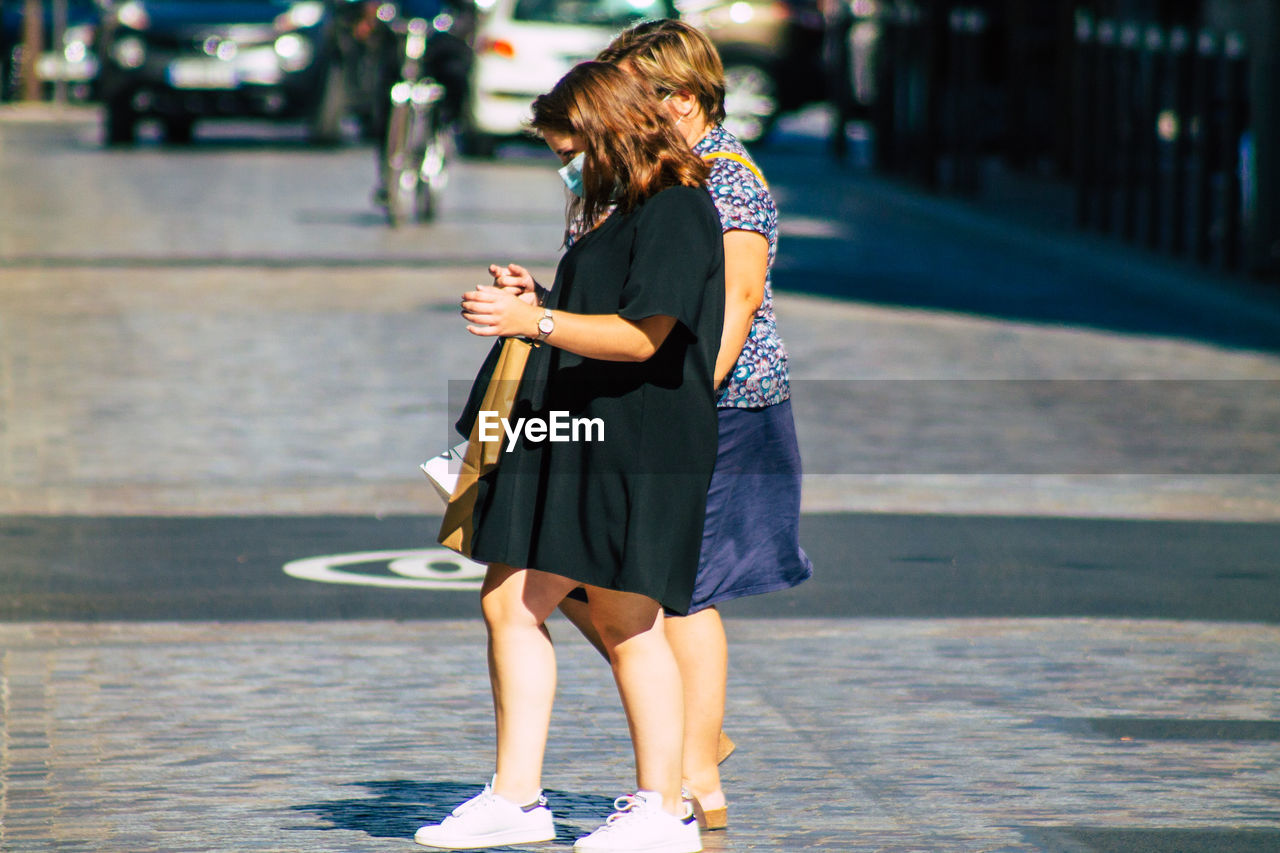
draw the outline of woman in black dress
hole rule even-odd
[[[704,184],[708,169],[677,133],[649,88],[609,64],[583,62],[534,103],[533,126],[566,166],[560,172],[575,196],[569,207],[569,230],[577,236],[558,267],[555,283],[541,306],[491,286],[465,294],[461,305],[471,333],[484,336],[525,336],[542,342],[531,354],[511,421],[554,423],[556,417],[600,424],[559,442],[528,428],[508,443],[498,468],[483,481],[474,518],[473,558],[491,564],[482,590],[497,727],[497,768],[491,785],[440,824],[421,828],[415,839],[424,845],[458,849],[549,840],[555,832],[541,793],[541,767],[555,686],[555,657],[544,622],[571,589],[587,587],[592,620],[606,646],[633,737],[638,791],[618,801],[619,814],[575,846],[583,853],[642,849],[686,853],[701,850],[696,823],[681,798],[682,700],[679,671],[663,631],[663,608],[682,614],[689,607],[701,543],[706,494],[717,449],[717,419],[712,375],[722,332],[724,268],[720,223]]]

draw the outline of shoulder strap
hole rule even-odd
[[[724,151],[714,151],[700,156],[705,160],[720,159],[729,159],[739,163],[749,169],[755,176],[766,190],[768,189],[767,182],[760,171],[748,158],[736,153]]]

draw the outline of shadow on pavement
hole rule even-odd
[[[1050,828],[1027,828],[1023,830],[1025,836],[1049,851],[1078,851],[1090,853],[1273,853],[1280,848],[1280,831],[1266,828],[1157,828],[1153,829],[1065,826]]]
[[[1224,274],[1182,258],[1133,248],[1116,239],[1060,225],[1073,222],[1071,185],[1006,175],[973,200],[927,192],[910,184],[873,175],[864,168],[833,163],[824,151],[821,136],[777,133],[755,152],[779,204],[782,235],[773,279],[776,289],[905,308],[939,310],[1008,320],[1194,340],[1230,347],[1272,352],[1280,351],[1280,285]]]
[[[1280,302],[1259,297],[1258,306],[1270,306],[1265,312],[1207,311],[1197,300],[1159,299],[1113,287],[1109,293],[1100,292],[1107,282],[1081,283],[1090,273],[1070,267],[1031,269],[1034,258],[1010,263],[1023,269],[1010,269],[1006,275],[971,276],[966,280],[943,270],[880,269],[831,273],[806,266],[779,269],[774,278],[778,290],[864,302],[883,306],[944,311],[1022,322],[1199,341],[1235,349],[1280,352],[1280,324],[1267,315],[1280,314]],[[786,240],[791,248],[817,242],[812,237]],[[794,249],[796,257],[806,257],[809,247]]]
[[[441,821],[458,805],[480,792],[480,786],[475,783],[454,781],[420,782],[409,780],[376,780],[351,784],[369,791],[369,795],[292,806],[290,810],[311,814],[324,825],[318,826],[292,826],[294,831],[313,831],[319,829],[338,829],[362,832],[376,838],[411,838],[420,826]],[[613,810],[613,798],[548,789],[545,794],[556,819],[557,841],[571,843],[605,819]]]

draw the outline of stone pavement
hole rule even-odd
[[[424,509],[419,460],[449,444],[449,380],[469,381],[486,346],[462,332],[453,306],[488,260],[527,258],[541,278],[550,278],[558,232],[553,207],[535,201],[555,177],[525,163],[459,164],[450,183],[449,215],[426,231],[390,229],[344,213],[367,196],[367,151],[308,153],[267,148],[250,161],[254,205],[239,200],[246,164],[233,152],[144,151],[100,161],[92,123],[16,124],[0,112],[0,182],[37,170],[53,183],[43,203],[19,209],[0,199],[0,512],[50,514],[411,513]],[[1046,231],[855,173],[845,174],[847,191],[832,191],[831,172],[786,139],[762,155],[783,207],[779,283],[812,290],[828,278],[849,292],[904,291],[860,302],[780,290],[775,305],[790,354],[802,451],[808,462],[804,510],[972,513],[1248,520],[1280,520],[1280,297],[1079,234]],[[1064,420],[1035,393],[1008,393],[1012,382],[1041,382],[1052,397],[1069,383],[1141,382],[1151,435],[1133,435],[1134,418],[1095,411],[1087,428],[1060,434]],[[897,400],[870,422],[850,388],[900,389],[932,379],[966,392],[924,408]],[[178,198],[214,196],[178,228],[154,208],[161,186]],[[1223,467],[1219,446],[1194,441],[1196,429],[1250,451]],[[1213,388],[1211,411],[1198,393],[1160,394],[1151,389],[1179,381]],[[1148,447],[1172,444],[1180,453],[1175,464],[1150,466]],[[842,383],[843,408],[829,409],[818,380]],[[1004,468],[991,464],[1014,449],[1040,466]],[[982,304],[946,308],[943,299],[985,292],[993,294]],[[1095,457],[1102,446],[1121,449],[1113,465],[1099,471]],[[119,192],[82,193],[91,182],[119,181]],[[476,243],[476,221],[495,223],[490,243]],[[106,227],[113,214],[131,223],[129,229]],[[1167,313],[1182,319],[1166,329],[1157,320]]]
[[[452,307],[459,291],[473,280],[473,269],[400,270],[286,269],[26,269],[0,270],[0,405],[7,422],[0,434],[0,512],[49,514],[410,513],[423,511],[424,490],[417,462],[449,444],[449,381],[468,379],[486,347],[459,335]],[[776,307],[792,357],[798,427],[807,466],[805,511],[947,512],[1247,520],[1280,520],[1280,448],[1267,438],[1280,430],[1280,355],[1199,342],[869,305],[781,292]],[[1035,395],[1001,393],[1012,381],[1075,381],[1200,382],[1229,392],[1227,411],[1253,413],[1228,422],[1267,454],[1256,473],[1225,473],[1204,468],[1175,472],[1124,467],[1105,473],[1077,462],[1037,473],[984,468],[972,459],[977,438],[1002,454],[1001,443],[1042,435],[1051,421]],[[870,444],[851,440],[853,425],[867,425],[866,412],[830,407],[819,379],[890,390],[921,380],[953,380],[950,387],[970,389],[926,424],[908,421],[873,412],[874,437],[898,470],[859,472]],[[1200,416],[1199,398],[1168,395],[1153,414],[1169,431]],[[1126,445],[1129,422],[1103,418],[1105,442]],[[1087,461],[1094,446],[1087,440],[1067,446]],[[947,474],[942,464],[960,458],[969,466]]]
[[[725,768],[733,829],[706,837],[707,850],[963,852],[976,851],[1275,851],[1280,845],[1280,632],[1274,625],[1100,619],[886,620],[733,620],[729,729],[741,747]],[[0,270],[0,512],[44,514],[408,513],[423,511],[425,487],[415,469],[426,435],[446,440],[447,378],[468,378],[481,346],[460,340],[452,307],[459,289],[474,282],[474,266],[253,265],[263,254],[250,244],[243,260],[210,266],[132,257],[95,265],[46,258]],[[490,773],[491,725],[481,630],[476,622],[18,623],[0,625],[0,851],[407,851],[413,829],[468,796]],[[853,443],[825,431],[818,411],[800,421],[805,446],[834,448],[835,461],[806,480],[806,510],[988,513],[1250,520],[1280,519],[1280,480],[1274,469],[1274,401],[1249,394],[1280,378],[1280,354],[1216,340],[783,294],[777,304],[797,380],[1241,380],[1230,399],[1266,463],[1257,473],[1017,471],[854,473]],[[938,257],[902,263],[972,264],[985,251],[1059,276],[1100,275],[1234,318],[1270,317],[1272,303],[1119,249],[1082,248],[1078,237],[1048,237],[862,177],[850,180],[877,215],[848,220],[837,209],[793,217],[784,235],[809,248],[814,271],[839,264],[845,243],[903,223],[939,236]],[[561,837],[538,850],[561,850],[596,823],[631,782],[625,725],[605,666],[560,623],[561,688],[546,770]],[[977,395],[930,436],[929,453],[965,448],[975,421],[994,421],[1010,441],[1036,433],[1044,411],[1032,396]],[[179,180],[157,156],[142,163],[154,181]],[[451,186],[496,179],[467,166]],[[1195,415],[1195,402],[1171,401],[1167,415]],[[9,223],[20,242],[38,230],[31,221]]]
[[[738,620],[729,625],[734,658],[727,727],[741,747],[723,767],[732,810],[729,832],[703,834],[708,851],[890,851],[900,853],[974,853],[978,851],[1260,851],[1280,848],[1280,627],[1136,620]],[[0,625],[4,669],[3,814],[0,847],[7,851],[408,851],[413,830],[471,794],[491,773],[491,726],[482,629],[472,621],[415,623],[81,624]],[[561,851],[600,820],[632,781],[627,732],[606,667],[564,622],[556,623],[562,677],[544,777],[557,819],[557,842],[522,849]]]

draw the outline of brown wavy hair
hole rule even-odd
[[[615,205],[625,213],[664,189],[675,186],[704,186],[709,166],[690,150],[650,87],[610,63],[584,62],[571,69],[550,92],[534,100],[531,127],[540,134],[550,131],[578,137],[585,153],[583,171],[584,197],[570,202],[569,218],[592,228]]]
[[[599,61],[630,65],[637,75],[648,80],[660,96],[682,91],[694,96],[707,119],[713,123],[721,123],[726,117],[724,103],[726,86],[722,61],[714,45],[704,32],[685,22],[675,19],[661,19],[641,22],[616,36],[607,48],[596,57]]]

